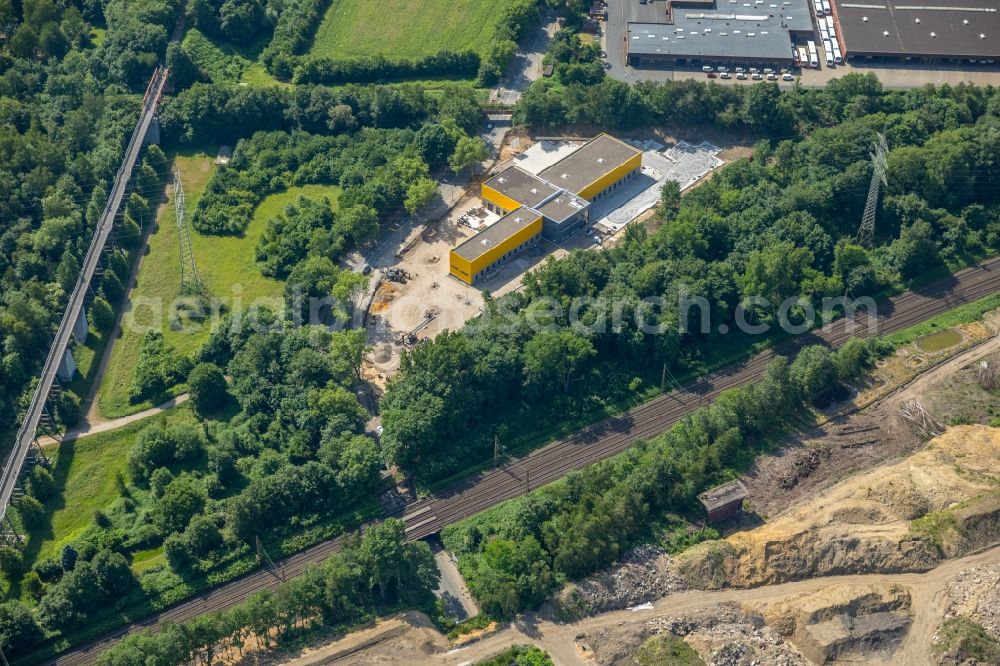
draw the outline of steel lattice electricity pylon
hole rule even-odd
[[[886,171],[887,167],[887,157],[888,149],[886,140],[883,134],[878,133],[874,145],[874,152],[870,153],[872,159],[873,171],[868,195],[861,224],[857,236],[857,244],[871,250],[874,246],[874,226],[880,188],[881,185],[887,185]]]
[[[174,168],[174,186],[175,214],[180,248],[181,286],[182,292],[189,293],[196,293],[201,291],[201,282],[196,266],[190,234],[185,215],[185,201],[179,169]]]

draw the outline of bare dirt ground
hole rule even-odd
[[[995,313],[986,318],[988,325],[963,327],[964,344],[914,364],[915,347],[879,366],[874,378],[846,403],[830,407],[831,421],[789,441],[783,452],[763,458],[747,478],[751,509],[772,521],[708,544],[708,558],[696,548],[676,558],[652,546],[635,550],[618,565],[574,586],[577,621],[565,621],[567,607],[557,603],[521,617],[499,631],[454,647],[428,640],[422,627],[389,636],[343,663],[414,663],[414,644],[426,649],[416,663],[466,664],[494,654],[511,645],[529,643],[546,649],[557,664],[632,664],[643,643],[656,635],[683,638],[708,664],[927,663],[935,630],[947,616],[963,615],[997,632],[1000,522],[1000,430],[981,425],[953,427],[927,444],[895,412],[904,400],[919,399],[932,407],[945,402],[960,378],[965,404],[977,406],[979,416],[988,416],[987,400],[969,377],[979,360],[1000,352]],[[934,511],[938,518],[917,529],[912,520]],[[835,416],[868,401],[876,402],[857,412]],[[706,592],[705,586],[728,588]]]
[[[780,630],[788,628],[787,621],[766,627],[759,618],[774,622],[775,607],[789,599],[806,597],[817,611],[818,624],[844,614],[856,620],[882,612],[882,608],[906,609],[910,628],[902,638],[887,636],[885,645],[899,644],[895,650],[881,649],[882,643],[859,659],[864,663],[882,663],[906,665],[926,664],[934,629],[945,612],[943,591],[955,575],[971,567],[1000,564],[1000,548],[993,548],[970,556],[948,561],[928,572],[891,575],[856,575],[834,576],[741,590],[677,592],[647,607],[605,613],[573,623],[558,623],[528,614],[494,635],[466,647],[434,655],[426,664],[467,664],[496,653],[512,644],[535,644],[549,652],[556,664],[634,664],[634,653],[645,640],[654,635],[693,634],[690,643],[711,664],[812,664]],[[850,653],[844,653],[844,662],[858,662]],[[616,660],[621,654],[630,654],[627,661]],[[815,595],[826,595],[826,600],[816,601]],[[872,596],[882,602],[863,602]],[[847,608],[837,604],[847,600]]]
[[[397,372],[402,352],[420,340],[433,338],[445,330],[456,330],[482,311],[484,291],[499,296],[521,288],[523,275],[550,257],[559,259],[573,249],[595,247],[590,234],[577,233],[561,247],[544,241],[513,259],[495,275],[473,287],[449,276],[449,254],[452,248],[476,234],[475,230],[459,223],[461,217],[482,206],[476,184],[470,184],[465,195],[440,220],[413,228],[396,242],[397,252],[388,262],[391,267],[406,271],[406,281],[384,279],[375,293],[369,316],[369,342],[373,347],[363,371],[367,380],[382,390],[386,380]],[[736,134],[709,131],[687,139],[708,140],[722,148],[721,157],[728,160],[749,155],[752,147]],[[502,165],[534,144],[536,140],[522,131],[511,130],[499,148],[498,164]],[[671,145],[679,140],[664,131],[646,131],[622,135],[641,140],[653,138]],[[581,138],[590,138],[600,131],[588,126],[569,129]],[[620,232],[606,240],[607,245],[616,244]],[[640,219],[644,222],[653,216],[648,210]],[[411,333],[413,337],[409,342],[405,340]]]
[[[377,622],[372,626],[349,634],[332,642],[320,640],[293,655],[285,653],[269,654],[254,653],[251,659],[243,662],[265,666],[271,664],[287,664],[291,666],[316,666],[335,663],[347,666],[377,664],[425,664],[431,656],[447,650],[447,640],[433,625],[427,616],[419,612],[406,612]]]
[[[762,519],[769,519],[797,502],[850,475],[905,456],[922,446],[924,440],[897,414],[900,404],[908,400],[917,399],[941,422],[947,424],[957,403],[977,405],[975,414],[985,416],[987,405],[993,398],[974,385],[974,367],[979,360],[1000,351],[1000,312],[986,315],[982,323],[973,323],[959,327],[967,337],[962,346],[947,350],[929,358],[910,345],[875,369],[870,378],[851,401],[831,409],[831,415],[864,407],[859,411],[832,418],[823,425],[794,434],[774,453],[760,456],[743,480],[749,491],[748,507]],[[956,400],[956,383],[966,397],[962,403]],[[972,417],[971,422],[986,420]]]
[[[744,587],[840,573],[922,571],[935,567],[943,557],[958,555],[999,539],[1000,506],[994,497],[1000,487],[1000,479],[993,472],[1000,467],[1000,429],[980,425],[952,427],[919,451],[898,462],[852,476],[796,504],[763,526],[731,535],[721,542],[708,542],[683,553],[677,566],[693,587],[731,586]],[[945,509],[947,518],[927,533],[912,521]]]

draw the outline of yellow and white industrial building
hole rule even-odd
[[[642,152],[618,139],[607,134],[601,134],[536,175],[513,165],[483,182],[481,196],[487,209],[502,216],[497,222],[452,250],[450,254],[450,274],[469,284],[494,273],[505,263],[525,249],[537,245],[541,238],[559,244],[590,222],[590,204],[607,196],[622,184],[640,173]]]

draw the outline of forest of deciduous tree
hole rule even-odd
[[[967,86],[885,91],[873,77],[847,76],[820,90],[779,91],[776,86],[721,87],[692,81],[628,86],[597,75],[594,51],[563,32],[549,49],[557,80],[532,84],[516,110],[516,119],[534,131],[571,122],[618,130],[661,125],[725,127],[760,139],[752,152],[682,198],[671,190],[651,232],[631,228],[615,248],[548,261],[527,276],[524,292],[486,303],[492,323],[444,334],[410,353],[381,405],[385,433],[381,445],[363,432],[368,413],[357,401],[364,334],[294,327],[293,285],[309,294],[354,293],[364,281],[336,264],[344,252],[369,240],[387,220],[432,195],[431,174],[461,168],[483,117],[472,90],[458,86],[430,94],[420,85],[258,87],[201,83],[198,71],[184,73],[184,52],[166,46],[181,7],[176,1],[0,1],[0,428],[12,428],[45,355],[139,109],[139,97],[155,64],[165,56],[176,68],[174,86],[160,113],[165,149],[224,142],[237,146],[230,164],[216,171],[192,221],[201,232],[239,233],[264,195],[309,182],[341,187],[336,209],[323,200],[300,199],[269,221],[255,256],[260,271],[289,283],[287,315],[267,314],[264,331],[235,325],[232,315],[190,359],[151,335],[143,343],[133,388],[143,397],[188,380],[198,414],[177,424],[152,423],[135,435],[116,499],[52,557],[26,566],[18,549],[0,547],[0,567],[22,597],[0,604],[0,647],[15,655],[134,604],[166,605],[208,581],[225,580],[253,566],[252,541],[258,536],[299,547],[363,517],[381,487],[380,466],[390,461],[425,486],[486,460],[496,437],[514,449],[526,423],[543,432],[655,387],[665,364],[673,374],[695,374],[714,361],[713,348],[740,351],[752,341],[681,326],[674,309],[646,313],[665,330],[653,336],[631,325],[616,331],[536,330],[531,320],[564,325],[573,298],[593,299],[580,311],[585,322],[597,321],[612,302],[633,315],[651,295],[675,302],[682,291],[709,299],[713,323],[731,323],[736,306],[750,295],[766,295],[773,304],[788,296],[873,295],[905,287],[943,267],[954,268],[1000,251],[999,191],[1000,93]],[[450,532],[474,589],[490,612],[504,614],[533,603],[559,582],[607,563],[643,533],[633,517],[684,509],[697,489],[728,476],[784,408],[794,409],[862,367],[873,351],[855,346],[850,354],[806,353],[788,368],[773,366],[764,388],[736,393],[642,449],[578,475],[499,514],[493,527],[474,521]],[[187,20],[209,38],[241,44],[274,38],[265,54],[301,54],[309,23],[293,10],[318,3],[244,0],[196,0],[186,4]],[[128,278],[130,252],[158,202],[169,166],[165,152],[152,147],[145,155],[116,237],[120,242],[89,311],[95,329],[109,331]],[[266,626],[351,622],[379,608],[413,601],[429,580],[417,575],[404,590],[342,576],[337,564],[322,572],[368,594],[334,618],[326,599],[303,610],[279,605]],[[871,175],[868,148],[879,130],[888,137],[890,181],[881,203],[874,249],[853,242]],[[52,475],[38,467],[15,514],[26,528],[45,528],[46,504],[61,491]],[[480,65],[481,79],[498,76],[532,4]],[[204,636],[245,636],[245,623],[218,617]],[[161,548],[166,563],[135,573],[132,557]],[[74,422],[77,408],[71,396],[56,408],[63,422]],[[122,650],[161,650],[146,636]],[[773,306],[753,311],[759,321],[774,322]],[[542,298],[563,308],[562,315],[536,305]],[[580,544],[602,542],[598,556]],[[225,420],[203,417],[229,409]],[[406,550],[419,567],[424,554]]]
[[[580,418],[659,384],[661,366],[680,377],[696,373],[719,355],[748,348],[756,340],[737,331],[737,308],[750,297],[764,296],[771,304],[749,309],[754,322],[776,324],[780,302],[800,295],[804,302],[789,311],[794,322],[825,297],[877,295],[902,288],[948,267],[954,268],[1000,252],[1000,162],[1000,95],[996,90],[963,86],[884,92],[872,78],[854,76],[823,89],[779,94],[776,87],[724,88],[688,82],[621,89],[638,104],[652,106],[638,115],[645,125],[659,120],[657,103],[683,114],[690,96],[698,96],[701,115],[712,95],[738,99],[747,107],[760,95],[788,117],[789,131],[758,141],[750,157],[733,162],[677,202],[675,189],[664,190],[672,200],[659,211],[658,228],[649,233],[637,225],[626,229],[622,242],[601,252],[576,251],[559,260],[548,259],[526,276],[524,290],[487,303],[487,313],[474,326],[438,337],[408,353],[382,401],[385,455],[421,481],[430,484],[489,458],[496,435],[511,449],[533,433]],[[877,132],[884,132],[891,148],[888,158],[889,182],[881,201],[874,248],[860,247],[854,239],[865,203],[872,171],[869,151]],[[701,308],[680,309],[684,298],[703,297],[710,306],[711,330],[701,330]],[[579,101],[582,110],[603,95],[594,88],[618,89],[619,82],[607,81],[587,88]],[[561,325],[556,332],[531,324],[544,306],[545,323]],[[593,326],[621,312],[622,326]],[[639,330],[638,314],[656,326],[653,334]],[[531,91],[518,111],[530,121]],[[619,115],[631,114],[631,104],[609,105]],[[664,299],[665,307],[649,308],[648,298]],[[568,327],[572,313],[583,326]]]

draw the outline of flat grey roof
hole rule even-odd
[[[674,24],[658,23],[628,23],[628,53],[640,55],[655,55],[692,58],[712,57],[717,59],[728,57],[752,60],[792,60],[790,31],[810,32],[814,30],[806,0],[718,0],[711,9],[674,9]]]
[[[570,192],[577,193],[600,178],[621,165],[641,151],[607,134],[600,134],[569,155],[539,173],[540,177]]]
[[[520,207],[505,215],[492,225],[453,249],[462,258],[473,261],[535,220],[541,217],[541,213],[531,208]]]
[[[997,0],[936,0],[925,5],[911,0],[856,0],[852,2],[836,2],[836,13],[844,43],[845,55],[880,55],[910,57],[932,57],[993,58],[1000,57],[1000,14]]]
[[[589,206],[589,202],[582,198],[571,193],[564,191],[549,200],[536,209],[545,217],[558,223],[563,221]]]
[[[559,191],[551,184],[517,166],[512,166],[487,180],[485,185],[512,199],[525,207],[535,207]]]
[[[722,507],[735,501],[744,499],[748,496],[748,491],[742,482],[737,479],[708,490],[698,495],[698,499],[700,500],[707,510],[711,510]]]

